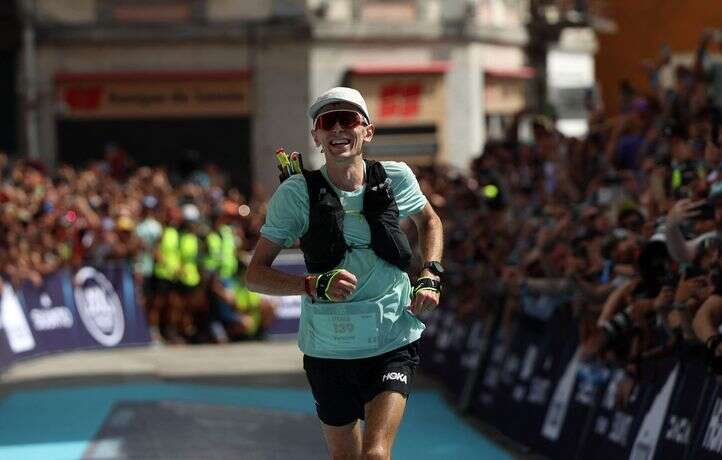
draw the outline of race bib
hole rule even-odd
[[[312,321],[317,337],[323,337],[332,342],[334,347],[340,351],[354,351],[374,349],[378,348],[380,319],[378,311],[348,314],[348,312],[328,311],[330,312],[315,312]]]

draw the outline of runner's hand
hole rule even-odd
[[[337,301],[342,301],[346,299],[356,290],[357,284],[357,279],[355,275],[348,271],[343,269],[335,269],[317,276],[316,278],[317,298],[324,300]]]
[[[423,314],[424,312],[429,311],[437,307],[439,303],[440,292],[429,289],[419,289],[413,297],[410,307],[411,312],[417,315]]]

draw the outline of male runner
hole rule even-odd
[[[362,146],[373,139],[374,127],[365,102],[359,91],[339,86],[321,95],[307,111],[314,124],[311,133],[327,162],[320,170],[292,175],[283,182],[270,200],[265,224],[246,276],[250,290],[273,295],[303,295],[298,345],[304,354],[304,366],[332,459],[389,459],[395,435],[400,424],[419,359],[418,342],[425,325],[415,316],[438,305],[443,241],[441,221],[420,190],[417,180],[406,163],[386,161],[377,163],[363,158]],[[406,273],[411,256],[408,240],[399,227],[399,218],[412,217],[419,232],[424,267],[413,288]],[[270,268],[281,248],[291,246],[300,238],[309,276],[295,276]],[[359,419],[366,420],[363,431]]]

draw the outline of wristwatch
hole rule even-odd
[[[427,269],[433,274],[437,276],[441,276],[444,272],[444,269],[442,265],[439,261],[430,261],[423,264],[422,269]]]

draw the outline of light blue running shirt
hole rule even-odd
[[[406,273],[378,257],[369,247],[371,237],[369,227],[362,213],[365,185],[353,192],[340,190],[330,182],[325,164],[320,170],[338,196],[345,211],[344,234],[347,244],[353,247],[345,256],[339,267],[353,273],[357,279],[357,289],[343,302],[312,302],[308,296],[303,295],[298,339],[300,351],[310,356],[322,358],[353,359],[376,356],[403,346],[419,339],[425,325],[409,311],[411,287]],[[269,202],[266,219],[261,231],[262,236],[283,247],[289,247],[309,229],[309,201],[306,181],[302,174],[296,174],[282,183]],[[411,169],[403,162],[382,161],[382,163],[391,182],[401,218],[420,212],[427,202]]]

